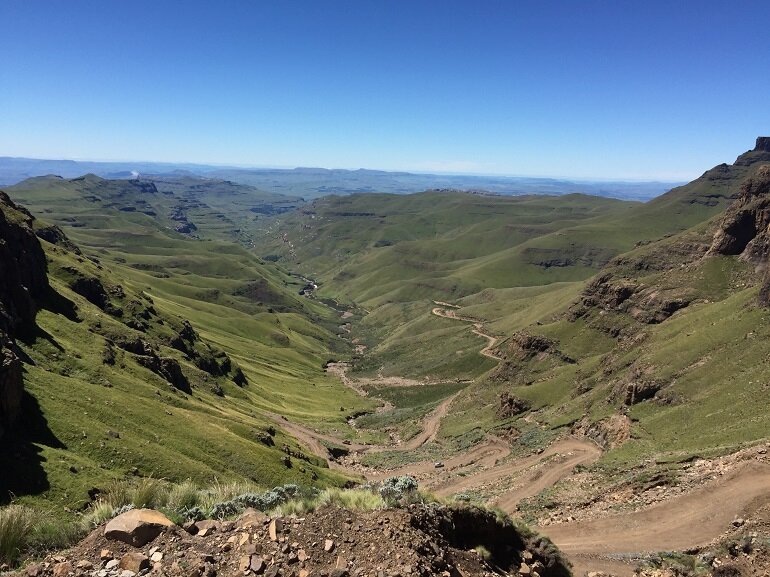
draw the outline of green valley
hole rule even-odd
[[[79,178],[37,177],[8,188],[3,207],[9,243],[20,234],[28,246],[9,259],[9,271],[34,270],[33,290],[19,293],[12,279],[6,287],[5,353],[8,367],[23,367],[23,388],[13,423],[5,417],[2,496],[65,516],[85,508],[116,482],[245,483],[266,488],[284,483],[323,488],[407,474],[439,497],[495,505],[549,532],[555,521],[557,544],[571,525],[552,511],[591,515],[607,498],[652,487],[686,486],[691,462],[715,462],[761,448],[770,423],[762,402],[770,374],[767,353],[767,204],[770,200],[770,154],[761,138],[755,150],[649,202],[639,203],[580,195],[507,197],[450,190],[432,190],[411,195],[369,194],[324,197],[308,203],[232,183],[187,177],[108,180],[91,175]],[[587,544],[572,558],[580,568]]]

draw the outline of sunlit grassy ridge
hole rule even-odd
[[[422,377],[445,382],[481,378],[460,392],[439,434],[459,448],[482,438],[486,431],[516,428],[525,447],[537,446],[585,417],[591,424],[624,410],[631,416],[633,442],[607,454],[607,464],[663,453],[679,456],[756,440],[768,423],[753,401],[766,379],[760,332],[748,330],[764,313],[751,306],[755,293],[750,270],[733,258],[689,259],[691,248],[708,242],[717,215],[753,168],[738,166],[712,170],[696,181],[646,205],[583,196],[503,198],[452,192],[428,192],[412,196],[368,195],[324,199],[272,219],[240,219],[216,193],[201,207],[188,187],[164,192],[88,177],[74,180],[34,179],[8,190],[15,199],[64,229],[92,260],[46,244],[53,288],[77,305],[77,321],[49,309],[39,312],[40,338],[21,347],[34,363],[27,367],[26,384],[48,433],[36,436],[27,456],[35,493],[56,504],[83,503],[90,489],[131,471],[172,479],[255,478],[258,483],[339,483],[343,481],[283,433],[269,414],[280,414],[326,431],[343,425],[349,417],[377,405],[344,387],[321,369],[328,359],[351,357],[354,343],[369,347],[363,355],[353,355],[353,372]],[[661,289],[663,295],[688,298],[691,305],[660,324],[644,324],[625,312],[590,310],[578,318],[570,314],[591,277],[600,272]],[[69,289],[73,273],[121,285],[129,299],[154,307],[157,316],[140,335]],[[177,360],[192,384],[192,395],[181,392],[121,350],[114,365],[103,363],[107,340],[123,335],[149,340],[161,354]],[[167,342],[186,318],[206,343],[226,354],[242,369],[250,384],[240,388],[228,376],[211,376]],[[373,426],[395,426],[408,438],[418,420],[441,399],[467,386],[465,382],[430,391],[431,398],[410,399],[404,390],[392,414],[364,417]],[[656,373],[668,395],[667,404],[648,401],[623,409],[622,388],[638,374]],[[497,350],[507,358],[503,366],[478,352],[487,342],[471,331],[472,323],[431,315],[434,300],[456,303],[461,316],[477,320],[499,340]],[[305,282],[288,271],[304,273],[321,282],[317,297],[337,299],[354,312],[350,336],[341,327],[340,312],[298,294]],[[556,352],[519,359],[511,335],[521,332],[550,339]],[[535,417],[501,419],[494,414],[503,390],[529,400]],[[186,216],[198,226],[194,233],[176,233],[172,217],[184,194]],[[741,376],[727,405],[723,382]],[[293,455],[290,468],[283,461],[282,445]],[[248,249],[257,234],[263,234],[256,252]],[[276,428],[269,444],[264,434]]]
[[[38,424],[28,426],[31,443],[3,483],[3,499],[9,491],[25,500],[56,509],[88,501],[88,491],[132,472],[175,480],[191,478],[203,483],[213,480],[246,478],[267,486],[289,481],[307,484],[339,484],[345,480],[287,436],[269,414],[312,423],[342,424],[349,415],[374,406],[322,370],[327,359],[345,352],[347,345],[336,336],[340,313],[297,294],[302,282],[249,253],[241,246],[223,239],[200,240],[181,235],[160,224],[156,216],[119,210],[121,205],[94,212],[84,195],[107,195],[99,178],[83,189],[83,181],[36,179],[8,192],[17,200],[64,229],[92,260],[41,240],[49,258],[49,275],[53,289],[76,306],[76,318],[45,308],[38,313],[39,337],[21,346],[32,362],[26,366],[25,385]],[[156,311],[143,331],[127,327],[128,307],[123,318],[106,313],[69,288],[73,278],[80,276],[100,278],[105,287],[122,287],[124,303],[140,302]],[[239,387],[226,376],[211,375],[198,368],[186,355],[168,344],[185,319],[207,344],[228,355],[247,377],[248,385]],[[177,359],[190,382],[193,394],[185,394],[139,363],[137,357],[114,346],[115,364],[104,364],[108,340],[144,339],[162,356]],[[287,465],[283,446],[293,455]]]

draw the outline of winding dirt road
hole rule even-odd
[[[620,513],[596,519],[541,526],[538,530],[551,538],[572,562],[575,576],[583,576],[589,571],[606,571],[622,577],[632,577],[635,564],[629,560],[648,552],[682,550],[706,544],[722,534],[736,517],[743,517],[770,503],[770,464],[749,461],[743,463],[722,478],[682,495],[670,498],[635,512]],[[518,503],[570,476],[576,466],[593,462],[600,458],[602,450],[588,440],[568,437],[556,441],[541,453],[517,459],[511,457],[511,448],[508,442],[490,435],[472,448],[447,460],[438,469],[433,462],[423,461],[387,471],[367,471],[365,477],[375,480],[394,475],[414,475],[422,485],[443,496],[473,490],[496,495],[490,502],[509,513],[516,514]],[[354,454],[383,451],[412,451],[435,439],[441,423],[456,395],[446,399],[423,420],[421,433],[407,442],[393,445],[344,445]],[[276,417],[277,423],[317,455],[328,458],[329,454],[323,442],[340,445],[341,441],[332,436],[321,434],[305,426]],[[489,342],[480,354],[497,359],[493,351],[499,339],[484,332],[483,324],[476,319],[459,315],[455,311],[456,305],[436,301],[432,312],[436,316],[472,323],[474,332]],[[347,377],[344,365],[330,367],[346,385],[366,396],[364,388]],[[330,467],[352,474],[361,474],[360,470],[330,460]],[[407,380],[392,379],[394,386],[403,385]],[[409,381],[410,385],[426,383]]]
[[[439,301],[432,301],[437,305],[441,305],[432,309],[432,314],[439,317],[471,323],[472,326],[471,331],[475,334],[487,340],[487,345],[478,352],[484,356],[498,361],[503,359],[494,351],[499,339],[485,331],[484,324],[477,319],[459,315],[452,309],[460,307]]]
[[[770,465],[758,462],[745,462],[723,478],[683,495],[663,501],[637,512],[619,514],[594,520],[553,525],[537,528],[540,532],[549,536],[572,561],[577,576],[588,570],[611,570],[620,576],[633,575],[633,565],[619,561],[623,557],[631,557],[643,553],[686,549],[707,544],[726,530],[735,518],[749,516],[762,506],[770,503]]]

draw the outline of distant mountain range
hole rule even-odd
[[[432,189],[470,190],[502,195],[542,194],[555,195],[579,193],[630,200],[649,200],[683,183],[650,181],[631,182],[623,181],[573,181],[561,179],[525,177],[431,174],[360,169],[356,170],[312,168],[278,169],[249,169],[198,164],[134,162],[85,162],[69,160],[53,160],[7,157],[0,157],[0,185],[11,185],[31,177],[53,174],[68,178],[90,173],[106,178],[130,178],[138,176],[191,176],[224,180],[256,187],[265,191],[311,199],[333,194],[342,195],[371,192],[406,194]]]

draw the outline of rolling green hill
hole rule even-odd
[[[338,484],[345,481],[281,430],[281,415],[316,429],[350,437],[359,433],[345,425],[349,417],[374,409],[375,400],[358,396],[322,369],[329,358],[350,358],[357,373],[410,376],[443,382],[425,396],[410,388],[391,394],[378,385],[369,388],[392,402],[397,411],[363,418],[365,426],[398,425],[400,433],[415,433],[415,421],[448,394],[458,394],[439,430],[439,439],[461,447],[494,431],[531,451],[566,430],[588,435],[608,448],[600,466],[620,470],[644,460],[676,461],[729,450],[765,437],[769,423],[760,403],[770,376],[765,349],[768,281],[759,272],[767,263],[766,206],[770,157],[758,148],[647,204],[578,195],[505,197],[435,190],[408,196],[377,194],[328,197],[306,204],[224,182],[193,179],[110,181],[92,175],[69,180],[52,177],[30,179],[7,191],[40,218],[28,222],[45,251],[51,293],[39,300],[34,325],[16,339],[19,358],[25,359],[25,425],[11,432],[19,442],[4,445],[4,467],[16,473],[4,479],[3,493],[57,505],[86,503],[89,490],[131,472],[176,480],[250,477],[266,485],[288,481]],[[4,207],[6,218],[27,222],[23,212]],[[305,296],[302,274],[320,285]]]

